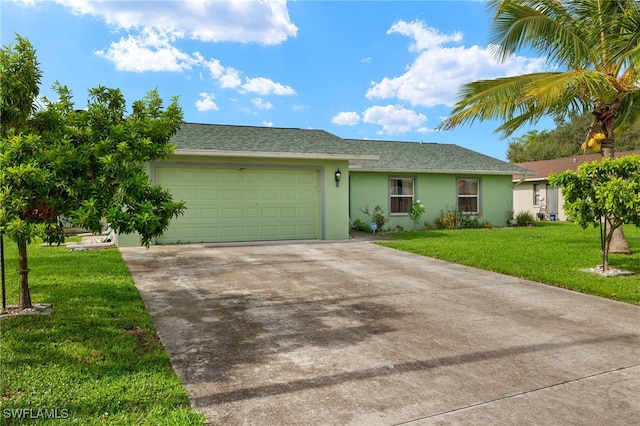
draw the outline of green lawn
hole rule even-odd
[[[56,424],[104,425],[110,424],[185,425],[203,424],[204,419],[189,406],[188,397],[157,338],[152,322],[117,250],[70,252],[64,248],[45,248],[33,245],[29,248],[31,289],[33,302],[53,303],[54,315],[0,318],[0,424],[50,424],[44,419],[19,420],[15,416],[20,414],[32,417],[57,415]],[[544,222],[532,228],[480,229],[411,232],[388,234],[402,240],[379,243],[390,247],[551,284],[640,305],[640,230],[629,225],[625,230],[634,255],[611,255],[611,267],[633,271],[635,276],[604,278],[579,271],[600,264],[599,233],[597,229],[584,230],[573,224]],[[17,265],[15,244],[5,241],[6,257],[8,304],[17,304]]]
[[[487,270],[494,271],[634,304],[640,304],[640,230],[633,226],[625,226],[624,231],[634,255],[610,255],[610,267],[631,271],[637,275],[620,277],[602,277],[580,271],[601,264],[601,258],[599,228],[591,228],[584,230],[575,224],[555,222],[539,222],[539,226],[523,228],[440,230],[386,234],[402,241],[379,242],[385,246]]]
[[[205,423],[203,417],[190,408],[187,394],[171,367],[168,357],[156,336],[156,331],[118,251],[114,249],[100,251],[72,252],[63,247],[43,248],[34,244],[29,249],[30,282],[32,302],[53,303],[53,315],[10,317],[0,318],[0,424],[52,424],[43,417],[57,416],[56,424],[104,425],[108,424],[183,425],[197,425]],[[8,304],[17,304],[17,260],[15,244],[5,239]],[[19,416],[29,419],[20,421]]]

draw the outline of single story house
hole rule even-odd
[[[411,229],[413,224],[408,216],[408,208],[414,200],[420,200],[427,209],[421,221],[433,222],[443,210],[455,208],[470,214],[481,215],[482,219],[496,226],[504,226],[508,219],[507,212],[512,204],[512,176],[529,172],[522,168],[452,144],[342,139],[323,130],[184,123],[171,141],[178,148],[172,158],[151,163],[149,169],[152,182],[170,189],[175,199],[186,201],[186,213],[173,221],[165,234],[155,240],[156,244],[308,239],[341,240],[349,238],[351,220],[371,220],[361,210],[380,205],[391,220],[386,226]],[[138,245],[138,238],[134,235],[118,235],[118,246]]]
[[[579,165],[588,162],[599,161],[602,157],[601,153],[587,154],[548,160],[518,163],[516,165],[534,172],[530,175],[513,175],[514,191],[513,200],[515,213],[527,211],[542,219],[563,221],[568,220],[563,210],[564,200],[558,187],[550,186],[548,181],[549,175],[563,172],[568,170],[576,171]],[[640,154],[640,150],[615,152],[615,158],[633,154]]]

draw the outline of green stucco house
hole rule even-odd
[[[420,200],[427,209],[422,219],[432,223],[444,209],[458,208],[468,213],[480,214],[484,220],[498,226],[506,225],[508,208],[512,205],[512,175],[528,172],[517,166],[450,144],[343,139],[322,130],[185,123],[171,141],[179,148],[172,158],[150,164],[151,181],[170,189],[175,200],[185,200],[187,209],[184,215],[173,221],[165,234],[156,240],[156,244],[228,242],[276,240],[341,240],[349,238],[350,220],[370,220],[361,210],[379,204],[392,220],[386,226],[393,227],[399,225],[411,230],[412,223],[408,216],[408,208],[413,200]],[[138,245],[137,235],[118,235],[118,246]]]

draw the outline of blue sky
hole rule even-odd
[[[176,94],[188,122],[322,129],[344,138],[452,143],[504,160],[508,141],[493,131],[500,123],[482,122],[445,132],[433,130],[450,111],[461,85],[470,81],[540,71],[546,68],[545,59],[521,54],[499,64],[491,54],[488,39],[490,18],[484,1],[224,1],[194,0],[172,1],[0,0],[2,46],[13,42],[15,32],[29,39],[36,49],[43,73],[41,94],[51,98],[51,83],[58,81],[72,89],[78,109],[87,102],[87,90],[98,85],[121,88],[129,105],[155,87],[167,101]],[[548,128],[550,124],[540,123],[538,129]],[[524,128],[517,136],[533,128]]]

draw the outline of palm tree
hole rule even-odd
[[[508,136],[525,124],[534,124],[543,116],[563,116],[573,112],[578,113],[591,112],[593,119],[586,133],[585,142],[593,138],[600,140],[602,157],[614,158],[614,129],[627,128],[640,118],[640,2],[632,0],[491,0],[488,5],[494,15],[490,41],[498,57],[503,60],[525,46],[547,57],[549,62],[557,71],[543,72],[472,82],[461,87],[460,97],[450,116],[440,124],[439,128],[444,130],[481,120],[498,120],[504,123],[495,130]],[[630,252],[624,234],[620,233],[622,247],[612,248],[612,252]]]

